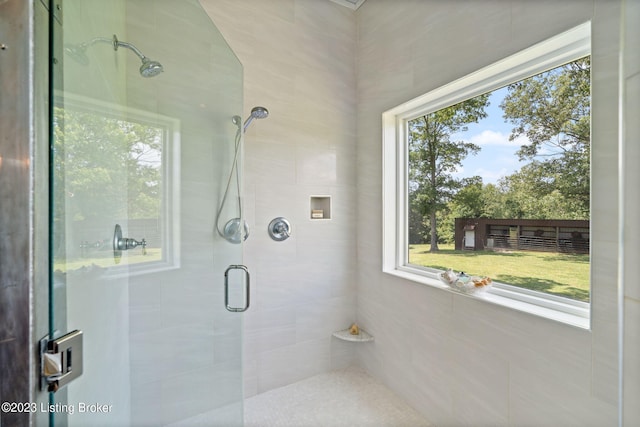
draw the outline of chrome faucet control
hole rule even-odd
[[[144,238],[139,241],[131,238],[127,238],[122,236],[122,230],[120,225],[116,224],[114,232],[113,241],[114,260],[118,265],[122,252],[122,251],[137,248],[135,247],[142,246],[142,254],[146,256],[146,247],[147,243]]]
[[[146,241],[144,238],[140,241],[130,238],[123,238],[118,241],[118,249],[121,250],[126,250],[135,248],[139,246],[143,246],[143,251],[146,247]]]
[[[290,237],[291,233],[291,226],[288,220],[283,217],[277,217],[271,221],[268,227],[268,232],[271,238],[276,241],[283,241]]]

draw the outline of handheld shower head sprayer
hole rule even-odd
[[[246,121],[242,124],[241,117],[237,115],[233,116],[231,120],[237,128],[235,139],[235,153],[228,180],[216,217],[216,229],[219,235],[231,243],[238,244],[247,239],[249,232],[247,222],[243,218],[242,210],[243,210],[240,194],[241,185],[238,164],[238,157],[241,144],[242,133],[246,131],[247,128],[253,119],[262,119],[268,117],[269,113],[267,109],[261,106],[257,106],[252,109],[250,114]],[[230,220],[225,224],[224,229],[220,229],[220,218],[226,202],[232,180],[234,175],[235,170],[238,207],[238,216]]]
[[[251,116],[260,119],[268,117],[269,113],[267,109],[265,107],[257,106],[251,110]]]
[[[243,132],[246,132],[246,130],[253,119],[262,119],[268,117],[269,113],[269,112],[265,107],[257,106],[251,110],[251,111],[250,115],[245,122],[243,126]]]

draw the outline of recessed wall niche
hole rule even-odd
[[[331,196],[310,196],[310,220],[323,220],[331,219]]]

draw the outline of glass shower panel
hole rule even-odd
[[[242,244],[230,244],[216,233],[216,217],[240,142],[239,118],[242,113],[242,66],[197,0],[62,0],[54,27],[54,68],[51,217],[51,336],[56,337],[77,329],[83,331],[83,375],[51,395],[53,404],[50,418],[54,425],[164,425],[195,421],[205,425],[242,426],[242,314],[225,310],[224,275],[227,266],[242,264]],[[242,215],[238,206],[231,203],[221,211],[222,222]]]

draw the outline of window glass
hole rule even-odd
[[[74,96],[67,96],[64,107],[55,107],[53,116],[56,139],[53,173],[55,177],[53,221],[58,231],[66,230],[67,239],[58,239],[61,243],[53,248],[55,272],[64,273],[89,267],[106,269],[112,274],[119,274],[126,270],[133,274],[150,272],[178,266],[179,252],[173,242],[177,229],[173,214],[178,206],[174,194],[179,182],[175,174],[179,170],[178,159],[174,154],[179,146],[179,123],[173,119],[138,110],[123,110],[114,105]],[[120,226],[122,236],[136,240],[136,246],[127,251],[114,251],[116,225]]]
[[[404,258],[410,265],[433,268],[489,277],[496,282],[589,302],[590,182],[590,57],[586,56],[544,72],[458,103],[405,120],[407,172],[407,246]]]

